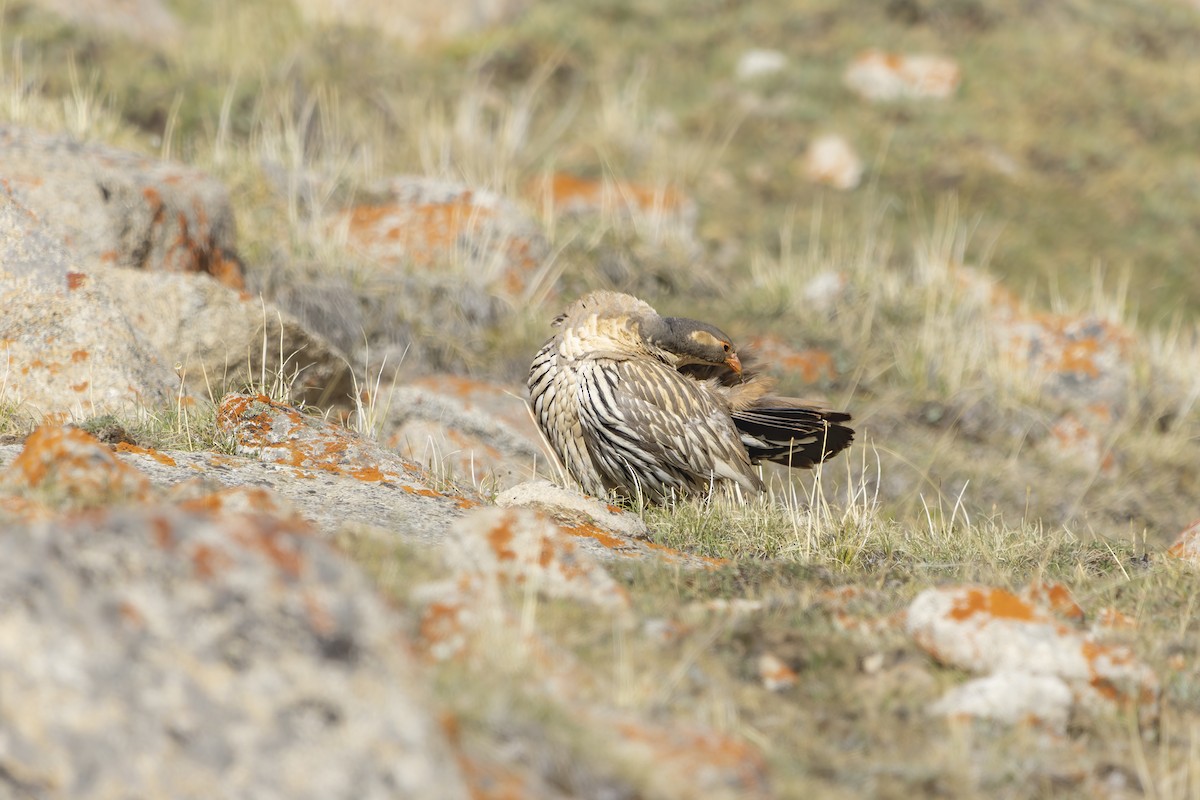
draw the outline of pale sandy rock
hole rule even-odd
[[[141,44],[150,45],[156,48],[164,48],[178,44],[182,31],[179,21],[169,8],[160,0],[35,0],[37,4],[58,15],[67,21],[81,28],[96,28],[137,40]]]
[[[468,489],[450,484],[445,492],[431,488],[434,477],[418,465],[403,458],[373,441],[323,419],[304,415],[294,408],[260,395],[230,394],[222,400],[217,413],[217,430],[232,437],[235,453],[299,470],[303,473],[328,472],[370,483],[381,483],[396,487],[409,494],[434,499],[458,509],[471,508],[479,504],[481,498]]]
[[[76,268],[76,262],[56,231],[42,223],[40,217],[15,199],[11,192],[0,191],[0,308],[0,371],[4,400],[17,404],[21,412],[31,417],[84,418],[104,413],[133,413],[140,407],[167,403],[178,390],[178,378],[141,333],[126,318],[116,297]]]
[[[774,692],[783,691],[792,687],[798,682],[798,675],[781,659],[772,653],[767,652],[760,655],[757,660],[756,665],[757,671],[764,688]]]
[[[522,587],[548,597],[573,599],[600,608],[627,614],[631,608],[628,594],[593,557],[581,548],[576,538],[565,534],[548,516],[526,509],[482,508],[470,513],[455,525],[444,549],[447,566],[458,572],[479,575],[483,580]]]
[[[134,269],[88,270],[87,278],[116,298],[124,317],[154,348],[168,365],[178,365],[178,373],[190,388],[199,395],[262,383],[265,375],[268,386],[280,374],[294,398],[318,405],[348,404],[354,388],[345,355],[319,335],[303,327],[295,318],[259,297],[235,290],[200,275],[149,273]]]
[[[235,223],[228,192],[221,183],[197,169],[177,163],[162,161],[99,144],[79,142],[63,134],[49,134],[26,128],[0,125],[0,173],[28,208],[65,241],[75,263],[107,265],[166,272],[204,272],[235,288],[244,284],[243,269],[237,257]]]
[[[18,456],[0,472],[0,493],[18,494],[52,507],[72,509],[92,508],[148,501],[152,497],[150,480],[136,468],[122,462],[106,447],[90,435],[76,428],[45,424],[29,434]]]
[[[862,161],[854,149],[844,137],[834,134],[827,134],[818,137],[810,143],[803,158],[802,167],[804,174],[810,181],[843,190],[852,190],[860,184],[864,169]]]
[[[695,238],[699,207],[692,197],[679,189],[668,185],[641,183],[608,177],[601,179],[586,178],[563,172],[545,174],[528,185],[526,193],[537,207],[562,214],[631,222],[644,238],[655,241],[671,236],[685,244],[692,244]]]
[[[639,539],[649,538],[649,531],[641,517],[573,490],[560,487],[545,480],[536,480],[522,483],[500,494],[496,499],[496,505],[503,507],[521,507],[538,509],[564,520],[571,519],[583,520],[615,535]]]
[[[324,223],[335,237],[343,238],[362,259],[377,264],[380,271],[419,272],[453,275],[455,282],[519,299],[539,279],[550,248],[540,226],[512,200],[495,192],[466,185],[417,176],[400,176],[380,184],[376,193],[384,198],[370,205],[361,205],[331,214]]]
[[[1061,678],[1069,685],[1077,701],[1099,708],[1114,703],[1132,703],[1149,719],[1157,714],[1160,683],[1152,670],[1140,662],[1128,647],[1106,644],[1054,618],[1046,609],[1033,605],[1003,589],[968,585],[930,589],[920,593],[908,609],[906,626],[916,642],[940,662],[981,673],[1018,671]]]
[[[1003,670],[984,677],[970,680],[951,690],[930,706],[930,713],[943,716],[990,720],[1011,725],[1031,722],[1060,733],[1065,731],[1073,703],[1072,691],[1061,677],[1015,670]]]
[[[1050,426],[1049,433],[1039,444],[1039,449],[1048,454],[1052,459],[1093,473],[1111,477],[1119,472],[1117,459],[1112,448],[1112,420],[1106,406],[1100,406],[1096,412],[1067,412]]]
[[[961,71],[956,61],[946,57],[927,54],[895,54],[871,49],[857,57],[847,69],[843,77],[845,85],[861,97],[873,101],[890,101],[904,98],[925,99],[943,99],[952,96],[957,90],[961,80]]]
[[[650,537],[649,529],[640,516],[619,507],[539,479],[520,484],[501,493],[495,499],[495,505],[508,508],[530,508],[549,515],[567,535],[574,536],[589,553],[604,560],[629,559],[660,561],[691,569],[710,569],[728,562],[674,550],[646,540]]]
[[[738,59],[735,69],[735,74],[739,80],[747,81],[778,73],[784,69],[787,64],[787,59],[785,54],[777,50],[763,49],[752,49],[743,53]]]
[[[1200,520],[1197,520],[1180,533],[1168,551],[1171,556],[1176,557],[1200,566]]]
[[[304,526],[266,516],[216,513],[150,505],[7,529],[5,536],[22,546],[8,548],[0,568],[0,595],[24,599],[0,607],[0,708],[5,730],[0,770],[41,797],[212,798],[213,786],[229,797],[467,798],[467,790],[405,647],[403,625],[378,597],[366,577]]]
[[[470,485],[484,485],[506,489],[531,478],[539,469],[544,471],[550,467],[541,445],[541,437],[528,412],[525,387],[505,385],[451,375],[432,375],[410,381],[395,390],[381,393],[375,403],[389,414],[383,441],[402,455]]]
[[[411,45],[419,45],[460,37],[510,22],[521,16],[530,5],[530,0],[447,0],[437,3],[430,3],[423,0],[293,0],[308,24],[336,24],[367,28],[401,40]]]

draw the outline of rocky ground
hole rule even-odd
[[[1194,277],[1162,254],[1190,254],[1200,207],[1188,110],[1168,103],[1195,88],[1200,16],[1188,3],[1047,10],[1022,4],[705,4],[710,21],[676,6],[427,3],[78,3],[44,0],[5,7],[0,92],[0,668],[0,796],[526,798],[1194,796],[1200,783],[1200,695],[1195,580],[1200,564],[1200,345]],[[852,449],[816,473],[763,472],[770,491],[746,504],[715,497],[652,507],[582,496],[559,473],[528,416],[522,378],[554,315],[582,290],[631,290],[666,311],[716,322],[790,390],[853,412],[858,435]],[[1026,69],[990,94],[1000,63],[1061,64],[1081,54],[1104,67],[1107,96],[1077,73],[1075,97]],[[1126,277],[1089,273],[1094,252],[1131,262]],[[1035,143],[1030,130],[1076,120]],[[1163,101],[1131,102],[1149,84]]]

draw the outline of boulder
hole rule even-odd
[[[218,181],[194,167],[149,158],[102,144],[81,142],[62,134],[51,134],[10,125],[0,125],[0,172],[11,187],[20,191],[23,202],[66,243],[75,263],[109,265],[154,271],[203,272],[232,287],[243,288],[243,268],[236,254],[235,221],[227,189]]]

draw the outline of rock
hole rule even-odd
[[[1092,707],[1130,706],[1149,719],[1156,718],[1160,691],[1157,676],[1126,647],[1107,645],[1052,618],[1045,609],[1029,603],[1004,589],[970,585],[929,589],[921,593],[908,608],[907,629],[918,644],[940,662],[981,673],[1020,672],[1060,678],[1069,686],[1076,701]]]
[[[930,713],[943,716],[989,720],[1009,725],[1024,723],[1038,724],[1058,733],[1065,732],[1073,701],[1071,690],[1061,677],[1014,670],[1005,670],[980,678],[972,679],[952,689],[930,707]]]
[[[229,797],[467,798],[467,790],[405,648],[403,626],[361,573],[302,524],[258,514],[189,511],[150,504],[4,530],[10,545],[0,566],[0,595],[23,599],[0,606],[0,668],[6,689],[0,696],[6,743],[0,761],[8,782],[38,796],[211,798],[214,785]]]
[[[1083,623],[1085,616],[1083,609],[1076,601],[1068,587],[1060,583],[1035,580],[1023,589],[1019,595],[1020,599],[1028,604],[1048,610],[1059,618],[1072,623]]]
[[[773,692],[783,691],[792,687],[798,682],[798,675],[782,659],[770,652],[761,654],[757,660],[756,666],[758,674],[764,688]]]
[[[486,676],[494,667],[522,677],[523,689],[581,725],[596,739],[588,754],[599,764],[616,763],[646,777],[649,795],[667,798],[714,797],[764,798],[769,796],[765,761],[757,750],[740,741],[704,728],[657,724],[630,713],[617,712],[594,702],[595,677],[588,668],[539,633],[528,600],[512,599],[499,590],[504,585],[516,585],[598,606],[627,627],[635,622],[625,593],[598,564],[587,557],[544,516],[527,511],[488,509],[473,513],[459,525],[444,550],[448,565],[456,574],[449,579],[416,587],[412,597],[422,608],[420,626],[422,651],[435,661],[471,656],[462,662]]]
[[[367,28],[401,40],[414,46],[461,37],[514,21],[524,13],[530,4],[530,0],[451,0],[434,4],[418,0],[293,0],[303,19],[309,24],[335,24]]]
[[[37,4],[51,11],[73,25],[83,28],[97,28],[133,39],[142,44],[162,50],[177,45],[181,37],[181,27],[177,18],[161,0],[36,0]]]
[[[996,320],[1003,353],[1017,366],[1025,369],[1040,385],[1043,392],[1075,409],[1086,409],[1094,417],[1119,416],[1126,406],[1129,389],[1134,379],[1134,335],[1118,323],[1097,318],[1045,313],[1014,313],[1002,310]]]
[[[56,232],[42,223],[35,213],[17,201],[11,191],[0,191],[0,307],[0,370],[9,376],[4,382],[5,400],[16,404],[21,412],[34,419],[84,418],[105,413],[133,413],[137,409],[166,403],[177,393],[179,381],[151,345],[129,322],[112,294],[73,266],[77,263]]]
[[[1171,556],[1191,563],[1200,566],[1200,520],[1197,520],[1181,532],[1167,552]]]
[[[452,272],[457,281],[515,298],[523,296],[538,281],[540,269],[549,254],[549,246],[539,226],[510,200],[497,193],[433,179],[405,176],[392,180],[384,188],[391,199],[371,205],[362,205],[332,215],[325,222],[336,235],[344,235],[348,243],[361,257],[392,270]]]
[[[843,190],[855,189],[861,181],[864,169],[862,161],[848,141],[843,137],[833,134],[816,137],[809,145],[803,158],[802,167],[804,174],[810,181]]]
[[[843,78],[845,85],[861,97],[871,101],[890,101],[904,98],[921,99],[943,99],[952,96],[957,90],[961,80],[960,68],[954,60],[945,57],[924,54],[902,55],[869,50],[856,58],[847,69]]]
[[[237,257],[234,217],[227,190],[222,184],[199,170],[177,163],[156,160],[99,144],[78,142],[66,136],[0,124],[0,173],[20,192],[21,200],[55,233],[65,241],[76,265],[102,264],[154,271],[181,272],[205,272],[234,289],[244,287],[243,268]]]
[[[1112,450],[1108,432],[1113,425],[1108,407],[1100,405],[1093,414],[1068,412],[1059,418],[1049,429],[1049,435],[1040,444],[1040,448],[1057,461],[1075,466],[1091,473],[1112,477],[1118,473],[1118,461]]]
[[[496,505],[506,508],[530,508],[549,515],[567,534],[578,538],[587,551],[605,561],[620,558],[661,560],[690,568],[710,569],[726,562],[678,551],[647,541],[650,531],[638,515],[595,499],[539,479],[520,484],[499,494],[495,500]]]
[[[390,415],[385,443],[406,458],[428,465],[436,472],[444,472],[464,483],[509,488],[532,477],[540,467],[544,471],[549,463],[541,445],[541,436],[529,415],[524,386],[508,386],[452,375],[434,375],[413,380],[376,401]]]
[[[169,364],[177,365],[180,376],[199,395],[252,385],[280,383],[279,390],[298,400],[320,405],[347,404],[353,394],[353,384],[346,356],[318,334],[307,329],[291,316],[259,297],[232,290],[202,276],[183,274],[151,274],[136,270],[114,269],[87,272],[87,277],[116,298],[126,318]]]
[[[101,444],[92,436],[78,429],[53,425],[43,425],[35,430],[26,440],[21,452],[0,474],[0,492],[19,495],[52,509],[77,509],[125,505],[136,501],[145,502],[151,499],[150,481],[139,470],[118,460],[111,450]]]
[[[579,547],[577,540],[565,535],[548,516],[525,509],[499,508],[481,508],[470,513],[455,525],[444,549],[446,565],[458,574],[467,574],[481,580],[506,585],[522,586],[543,596],[576,600],[598,608],[628,616],[630,609],[629,595],[592,556]]]
[[[739,80],[748,81],[775,74],[783,70],[787,63],[787,58],[783,53],[777,50],[763,49],[752,49],[743,53],[739,58],[735,68],[735,75]]]
[[[756,362],[771,365],[771,370],[774,374],[798,378],[807,384],[829,384],[836,380],[838,374],[832,354],[821,348],[795,349],[778,336],[765,335],[752,338],[746,342],[746,347]]]
[[[677,189],[665,186],[652,186],[622,181],[588,179],[565,173],[550,173],[530,183],[527,193],[538,207],[569,215],[599,215],[605,218],[613,217],[630,219],[652,233],[664,225],[689,240],[694,238],[698,212],[695,201]]]

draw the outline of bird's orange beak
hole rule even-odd
[[[736,353],[731,352],[724,363],[736,373],[741,374],[742,372],[742,366],[739,358]]]

